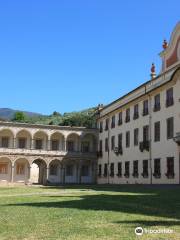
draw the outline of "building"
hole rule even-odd
[[[97,183],[102,184],[108,183],[115,184],[123,184],[127,183],[132,184],[180,184],[180,21],[172,33],[169,45],[164,41],[163,46],[163,50],[160,54],[162,61],[162,69],[159,75],[155,77],[155,67],[153,63],[151,70],[151,79],[142,85],[106,106],[99,111],[98,122],[99,129],[98,164],[98,172]]]
[[[36,125],[20,123],[4,122],[0,122],[0,183],[26,183],[24,184],[34,183],[45,184],[50,183],[54,184],[75,183],[96,183],[96,177],[97,153],[96,147],[97,145],[97,129],[89,129],[81,127],[66,127],[43,125]]]

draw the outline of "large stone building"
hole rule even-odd
[[[33,125],[20,123],[0,122],[0,182],[3,183],[15,182],[22,183],[35,183],[44,184],[51,183],[55,184],[73,183],[95,183],[96,181],[97,149],[96,151],[97,141],[97,129],[89,129],[81,127],[67,127],[39,125]]]
[[[155,68],[152,64],[151,73],[151,79],[147,82],[101,109],[99,113],[98,123],[99,129],[99,147],[98,170],[98,184],[109,183],[121,184],[119,183],[162,184],[166,183],[175,184],[180,184],[180,23],[178,23],[172,34],[169,44],[169,46],[165,40],[163,46],[164,50],[160,54],[162,61],[162,69],[159,75],[155,77]]]

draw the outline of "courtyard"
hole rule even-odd
[[[80,186],[73,185],[69,186],[56,187],[32,186],[0,187],[0,240],[8,239],[17,240],[25,239],[29,240],[46,239],[66,239],[70,240],[93,239],[173,239],[180,239],[180,191],[179,186],[163,186],[131,185],[110,186],[82,185]],[[135,228],[140,226],[147,229],[169,229],[174,231],[170,234],[145,234],[137,237],[134,232]]]

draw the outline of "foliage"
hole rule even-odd
[[[14,116],[13,121],[25,121],[27,118],[26,114],[22,112],[18,111],[19,112],[15,112]]]

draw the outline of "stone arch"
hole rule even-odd
[[[29,182],[30,174],[30,165],[28,159],[24,157],[21,157],[17,158],[14,162],[14,168],[13,181],[16,182],[20,182],[27,183]]]
[[[48,135],[45,131],[39,130],[37,131],[33,134],[33,140],[34,144],[33,145],[35,146],[32,146],[36,149],[41,149],[46,150],[48,146]]]
[[[66,150],[70,152],[76,152],[80,151],[80,138],[79,134],[73,132],[69,134],[68,135],[66,139]]]
[[[94,152],[98,149],[96,149],[97,145],[97,136],[93,133],[86,133],[82,135],[81,138],[81,151],[84,152]]]
[[[50,161],[49,166],[49,176],[48,181],[51,183],[58,183],[62,182],[62,168],[61,161],[57,159],[54,159]]]
[[[57,131],[53,132],[50,136],[50,149],[53,150],[64,150],[64,146],[65,140],[64,134],[60,133],[62,132]]]
[[[13,131],[9,128],[3,128],[1,129],[0,130],[0,147],[13,148],[14,146],[14,139],[15,135]]]
[[[44,159],[40,158],[37,158],[33,160],[31,166],[31,177],[30,181],[33,183],[41,184],[45,185],[47,182],[47,163]]]
[[[19,148],[26,148],[30,149],[31,148],[31,144],[32,136],[31,132],[26,129],[23,129],[19,130],[16,134],[16,147]]]
[[[5,156],[1,156],[0,159],[0,182],[9,182],[11,181],[12,171],[12,162],[10,158]]]

